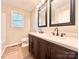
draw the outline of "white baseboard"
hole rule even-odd
[[[15,44],[6,45],[3,50],[1,54],[1,56],[2,56],[8,46],[9,47],[20,44],[22,43],[13,43]]]
[[[16,45],[21,44],[21,41],[20,43],[16,43],[8,45],[5,47],[10,47]]]
[[[5,47],[2,51],[1,56],[2,56],[7,47],[5,45]]]

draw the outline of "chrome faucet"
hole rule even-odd
[[[57,31],[56,36],[59,36],[58,28],[55,28],[55,31]]]

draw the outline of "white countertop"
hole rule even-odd
[[[51,42],[59,45],[67,48],[75,51],[78,51],[78,45],[77,47],[78,43],[78,39],[77,38],[67,37],[54,36],[52,34],[48,34],[44,33],[43,34],[35,32],[34,33],[30,33],[30,34],[38,37]]]

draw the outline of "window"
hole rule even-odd
[[[14,11],[12,13],[12,26],[15,27],[24,27],[24,15],[18,12]]]

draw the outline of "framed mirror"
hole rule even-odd
[[[50,5],[50,19],[49,23],[50,21],[49,25],[52,26],[64,26],[75,25],[75,0],[51,0]]]
[[[40,6],[38,10],[38,27],[47,27],[47,2],[46,2]]]

